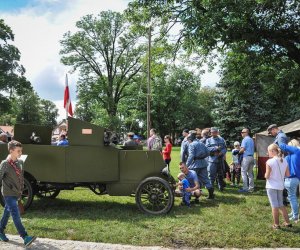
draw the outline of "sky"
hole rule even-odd
[[[59,41],[63,38],[63,34],[69,31],[76,32],[75,23],[83,16],[89,14],[97,15],[99,12],[108,10],[119,11],[123,11],[127,6],[129,0],[0,0],[0,18],[4,19],[5,23],[12,28],[15,38],[13,44],[18,48],[21,53],[21,58],[20,63],[25,67],[26,71],[25,76],[32,84],[35,90],[41,98],[53,101],[56,105],[59,111],[59,115],[58,120],[65,118],[65,111],[63,107],[63,97],[66,73],[68,73],[70,93],[73,107],[76,105],[76,81],[78,77],[77,72],[70,74],[70,68],[61,63],[59,52],[61,48]],[[202,75],[202,86],[208,85],[213,86],[220,78],[215,71]],[[207,71],[207,67],[203,68]]]

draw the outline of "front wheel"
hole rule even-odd
[[[21,199],[23,203],[24,207],[25,210],[29,208],[32,202],[34,197],[33,192],[32,186],[30,182],[25,177],[24,180],[24,187]],[[1,191],[0,194],[0,202],[3,207],[5,206],[5,202]]]
[[[149,177],[142,181],[137,188],[136,195],[136,203],[139,209],[143,212],[154,215],[159,215],[168,213],[172,209],[174,202],[174,195],[173,191],[171,187],[167,181],[159,177]]]

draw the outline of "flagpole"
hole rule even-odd
[[[68,77],[66,73],[65,85],[65,89],[68,85]],[[66,110],[66,123],[68,119],[68,109],[64,109]]]

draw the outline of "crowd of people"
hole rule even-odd
[[[218,128],[213,127],[211,128],[192,130],[184,129],[182,133],[183,139],[181,143],[180,160],[177,186],[180,188],[176,191],[182,198],[182,205],[191,206],[191,196],[195,197],[194,203],[199,203],[199,198],[202,194],[202,188],[205,187],[208,192],[207,200],[216,198],[214,193],[215,183],[219,190],[223,191],[226,185],[225,178],[227,177],[231,182],[231,186],[240,187],[241,176],[243,184],[237,192],[244,193],[252,193],[255,187],[253,170],[255,163],[254,157],[255,149],[254,139],[250,136],[250,132],[249,128],[242,129],[241,134],[242,139],[241,143],[236,141],[232,150],[232,161],[227,169],[226,155],[227,151],[226,141],[221,136]],[[272,208],[273,224],[274,229],[280,228],[279,221],[279,210],[282,214],[284,219],[283,227],[292,227],[291,221],[298,222],[299,218],[299,208],[297,196],[297,191],[300,180],[300,144],[298,140],[294,139],[289,142],[288,138],[284,132],[278,128],[277,124],[272,124],[267,129],[269,135],[275,137],[274,142],[267,148],[269,159],[266,163],[266,172],[265,174],[267,195]],[[160,137],[156,134],[156,130],[152,128],[147,143],[148,150],[157,150],[161,151],[166,164],[169,166],[171,159],[172,141],[169,135],[164,136],[165,146],[163,149]],[[284,205],[284,190],[286,190],[291,207],[291,212],[289,215]]]

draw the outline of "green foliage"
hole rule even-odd
[[[49,101],[50,100],[41,99],[40,101],[40,105],[41,121],[41,125],[46,125],[54,127],[57,125],[57,121],[56,120],[58,116],[58,110],[53,102]]]
[[[14,40],[14,36],[12,31],[10,27],[5,24],[3,19],[0,19],[0,73],[0,87],[1,91],[0,96],[0,116],[6,113],[10,110],[11,106],[10,97],[14,94],[21,94],[24,90],[32,88],[30,82],[28,82],[24,76],[25,70],[23,66],[18,63],[20,59],[20,53],[18,49],[13,45],[9,43]]]
[[[213,0],[200,0],[196,1],[180,0],[169,0],[165,1],[157,0],[150,1],[144,0],[135,0],[130,3],[128,12],[132,14],[136,11],[135,21],[148,20],[152,18],[157,18],[170,27],[178,23],[182,24],[178,36],[177,43],[190,52],[199,52],[206,55],[216,50],[223,52],[229,49],[233,49],[237,46],[241,47],[246,51],[259,51],[267,55],[271,54],[280,57],[288,57],[299,65],[300,63],[300,43],[299,38],[300,32],[299,14],[300,6],[298,1],[294,0],[285,0],[281,1],[265,0],[261,1],[253,0],[221,0],[217,1]]]
[[[78,116],[90,120],[94,118],[90,109],[95,107],[102,110],[105,110],[110,120],[116,120],[119,102],[124,98],[130,95],[126,90],[129,86],[133,84],[137,75],[141,69],[141,59],[143,52],[143,46],[139,41],[140,37],[129,30],[129,26],[123,15],[119,13],[110,11],[102,12],[96,17],[88,14],[75,24],[79,31],[73,34],[69,32],[65,34],[61,42],[62,48],[61,52],[62,57],[61,61],[66,65],[72,66],[74,70],[79,70],[80,77],[77,86],[79,102],[79,107]],[[114,123],[107,126],[113,129],[117,128],[118,124]],[[87,116],[83,115],[82,108],[87,108],[88,112]]]
[[[249,127],[253,133],[266,129],[269,124],[274,123],[283,125],[292,121],[300,118],[300,113],[298,108],[300,103],[299,96],[294,93],[298,91],[300,84],[299,73],[299,65],[285,58],[266,57],[256,53],[229,52],[222,66],[222,77],[218,89],[216,100],[216,108],[214,112],[215,123],[221,128],[222,132],[229,141],[240,140],[240,132],[243,127]]]

